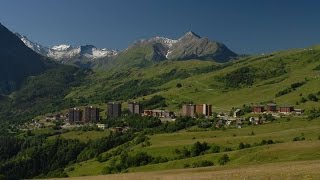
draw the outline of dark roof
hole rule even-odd
[[[284,106],[280,106],[280,108],[293,108],[295,106],[289,105],[282,105]]]

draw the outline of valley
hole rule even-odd
[[[0,179],[85,177],[83,178],[114,178],[165,177],[174,179],[183,174],[187,177],[197,177],[245,178],[252,174],[252,178],[275,177],[293,178],[318,177],[319,173],[312,171],[320,159],[320,100],[320,47],[316,46],[299,49],[293,49],[258,55],[238,55],[219,42],[211,41],[190,31],[176,40],[160,37],[137,41],[122,51],[99,49],[91,45],[75,47],[64,45],[36,50],[40,45],[11,32],[0,24],[0,37],[11,43],[0,43],[0,71],[3,75],[0,80],[0,146]],[[255,107],[268,107],[270,103],[278,106],[276,110],[255,110]],[[133,101],[137,103],[139,108],[135,112],[130,105]],[[47,55],[58,54],[59,58]],[[184,111],[187,105],[193,110],[188,109]],[[289,108],[288,112],[280,107]],[[243,176],[239,171],[247,172]],[[292,164],[293,168],[285,168]],[[265,173],[260,172],[266,167]]]

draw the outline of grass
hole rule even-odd
[[[312,102],[300,103],[300,98],[319,91],[320,71],[313,70],[319,65],[320,47],[314,47],[312,51],[299,49],[274,53],[269,55],[248,57],[228,64],[222,69],[199,73],[194,73],[186,78],[176,78],[152,88],[158,92],[133,99],[139,101],[150,98],[155,95],[160,95],[166,98],[167,109],[180,113],[179,105],[184,102],[205,103],[213,104],[213,112],[227,112],[233,107],[239,107],[244,104],[263,103],[273,101],[279,105],[289,104],[307,111],[314,107],[319,107],[319,102]],[[238,167],[253,164],[258,166],[266,163],[320,159],[318,150],[320,142],[318,139],[320,130],[320,119],[310,121],[300,118],[291,118],[290,122],[284,119],[260,126],[251,126],[238,129],[197,131],[193,128],[175,133],[165,134],[158,134],[150,136],[151,146],[145,147],[135,146],[130,153],[144,151],[155,156],[168,157],[171,161],[166,163],[143,166],[129,169],[129,171],[145,171],[166,170],[183,168],[184,164],[209,159],[217,163],[217,158],[223,154],[207,154],[196,157],[179,160],[172,160],[178,156],[173,151],[178,148],[189,147],[197,141],[205,141],[211,144],[217,144],[223,148],[228,147],[234,150],[226,153],[230,156],[231,162],[225,168]],[[194,72],[195,68],[202,68],[217,64],[213,62],[191,60],[189,61],[166,61],[141,68],[136,66],[128,68],[124,71],[119,72],[115,69],[108,71],[98,71],[88,78],[89,84],[76,88],[66,97],[70,98],[90,97],[99,92],[108,90],[135,79],[149,80],[175,70],[179,71]],[[236,70],[248,66],[258,70],[261,79],[256,79],[252,86],[230,89],[226,88],[223,82],[219,81],[217,77],[223,77]],[[69,176],[98,175],[105,166],[109,164],[109,161],[101,163],[92,158],[91,160],[70,166],[74,170],[67,171]],[[281,142],[277,144],[265,146],[258,146],[241,150],[236,150],[240,142],[253,144],[270,139]],[[278,76],[264,78],[261,72],[277,67],[277,63],[283,63],[286,73]],[[289,93],[276,98],[277,93],[297,82],[306,82],[304,85]],[[149,56],[149,49],[140,49],[139,52],[131,52],[130,56],[135,57],[140,53]],[[300,142],[292,142],[293,138],[303,135],[307,140]],[[102,98],[99,106],[105,107],[105,103]],[[177,83],[183,84],[181,88],[176,87]]]
[[[102,131],[72,131],[68,132],[53,136],[49,137],[49,139],[52,139],[59,136],[60,137],[67,139],[76,139],[83,142],[87,142],[87,141],[104,137],[109,135],[110,131],[106,130]]]
[[[55,130],[51,128],[38,128],[40,129],[36,129],[31,132],[36,135],[45,134],[54,134],[55,132]]]
[[[187,132],[187,131],[175,133],[167,134],[157,134],[150,137],[151,146],[142,148],[143,147],[138,147],[134,150],[139,151],[145,151],[149,152],[154,155],[162,156],[172,158],[176,155],[173,153],[176,148],[180,148],[184,146],[189,146],[198,141],[202,142],[205,141],[210,144],[216,144],[224,147],[237,148],[240,142],[253,144],[254,143],[258,143],[264,140],[270,139],[285,142],[291,141],[295,137],[301,135],[303,132],[306,139],[316,139],[320,131],[320,122],[315,120],[316,121],[310,121],[299,119],[293,119],[290,121],[285,121],[283,120],[268,124],[260,126],[250,126],[245,128],[239,129],[229,129],[225,131],[221,130],[206,131],[194,132]],[[252,131],[256,135],[250,135]]]
[[[200,160],[210,160],[214,162],[218,167],[218,158],[225,154],[229,156],[231,161],[226,165],[229,166],[239,167],[243,165],[256,164],[262,164],[269,163],[290,161],[309,160],[320,160],[320,153],[318,150],[320,147],[320,143],[316,141],[304,141],[302,142],[292,142],[263,146],[256,147],[240,150],[228,152],[219,153],[215,154],[207,154],[202,156],[172,161],[165,163],[150,165],[143,166],[129,169],[130,172],[139,172],[154,171],[174,169],[182,169],[185,164],[191,164]]]
[[[83,176],[91,176],[101,174],[102,169],[106,166],[102,163],[98,163],[100,162],[94,160],[90,160],[82,163],[78,163],[65,169],[66,173],[67,171],[68,176],[72,177]],[[74,170],[69,170],[72,169]]]
[[[242,165],[241,167],[235,166],[224,166],[190,169],[173,170],[150,172],[139,172],[122,174],[99,176],[80,177],[68,178],[69,179],[80,179],[78,180],[86,179],[91,180],[89,179],[99,180],[106,179],[141,180],[152,179],[150,180],[159,179],[223,179],[265,179],[316,179],[320,176],[320,172],[318,170],[320,167],[320,160],[313,160],[311,161],[282,162],[278,163],[269,163],[261,165]]]
[[[184,168],[184,164],[190,164],[202,160],[208,160],[213,161],[216,166],[218,166],[218,158],[224,154],[228,154],[231,160],[227,165],[231,167],[239,167],[244,165],[291,161],[311,160],[320,159],[320,142],[318,138],[320,134],[320,119],[310,121],[299,118],[292,118],[290,121],[282,120],[259,126],[250,126],[239,129],[215,130],[200,131],[194,132],[187,130],[174,133],[162,134],[157,134],[150,136],[151,146],[145,147],[141,147],[141,145],[135,145],[129,153],[134,153],[142,151],[155,156],[167,157],[171,160],[165,163],[148,165],[139,167],[130,168],[128,172],[139,172],[178,169]],[[210,144],[216,144],[223,148],[228,147],[234,150],[229,152],[213,153],[206,154],[195,157],[177,160],[172,160],[178,156],[174,152],[176,148],[189,147],[197,141],[205,141]],[[109,161],[101,163],[92,158],[91,160],[73,165],[65,169],[72,167],[73,171],[66,171],[70,177],[89,175],[99,175],[104,167],[108,165]],[[261,146],[255,146],[246,149],[238,150],[239,142],[252,144],[259,143],[263,140],[270,140],[282,142],[281,143]],[[305,141],[294,142],[292,138],[304,135]],[[254,135],[250,135],[253,130]]]
[[[90,83],[74,89],[67,97],[71,98],[86,97],[94,96],[98,91],[106,91],[126,82],[136,79],[140,79],[149,80],[153,78],[169,72],[174,69],[188,72],[192,74],[190,77],[183,79],[177,78],[161,84],[156,88],[158,92],[145,96],[136,98],[137,101],[150,98],[155,95],[159,95],[163,96],[167,99],[168,109],[178,112],[181,110],[179,106],[182,102],[209,103],[213,105],[214,111],[228,111],[233,107],[238,107],[244,104],[257,103],[270,101],[274,101],[278,104],[290,104],[294,105],[298,108],[309,109],[313,107],[317,107],[318,103],[311,102],[296,104],[300,99],[300,94],[306,96],[311,93],[315,93],[319,91],[317,86],[320,82],[320,72],[313,69],[319,65],[319,57],[320,51],[318,47],[311,51],[295,50],[274,53],[271,55],[249,57],[230,63],[223,69],[200,73],[195,70],[218,64],[213,62],[196,60],[184,61],[166,61],[141,68],[132,67],[127,69],[125,74],[115,78],[109,78],[116,73],[120,73],[115,69],[108,71],[99,71],[89,77]],[[280,61],[283,63],[287,73],[276,77],[262,79],[256,80],[252,86],[233,89],[226,89],[223,83],[216,80],[217,77],[223,76],[237,69],[248,66],[254,67],[262,71],[266,69],[278,68]],[[276,93],[288,87],[292,84],[298,82],[304,81],[308,80],[305,85],[292,92],[280,97],[275,98]],[[176,88],[177,82],[182,84],[181,88]],[[101,105],[105,107],[103,100],[101,100]]]

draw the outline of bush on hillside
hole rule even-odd
[[[316,95],[311,93],[311,94],[308,95],[308,99],[315,102],[318,102],[319,99],[318,98]]]
[[[230,159],[228,155],[226,154],[224,154],[224,155],[220,157],[218,161],[220,165],[225,165],[228,161],[229,163]]]
[[[192,168],[203,167],[213,166],[215,164],[212,162],[207,160],[203,160],[201,161],[200,161],[192,163]]]
[[[219,153],[220,151],[220,146],[216,145],[213,145],[212,147],[211,145],[210,152],[215,153]]]

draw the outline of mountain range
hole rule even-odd
[[[25,45],[37,53],[55,60],[58,62],[65,64],[74,64],[78,65],[82,67],[86,67],[97,59],[106,58],[110,58],[114,57],[118,54],[118,50],[109,50],[105,48],[101,49],[95,47],[95,46],[91,45],[87,45],[75,47],[65,44],[57,45],[49,48],[39,44],[30,40],[25,36],[23,36],[18,33],[15,34],[22,40],[22,41]]]
[[[151,56],[147,57],[148,60],[152,61],[173,60],[184,60],[195,59],[212,60],[218,62],[224,62],[237,57],[237,54],[228,49],[224,44],[215,41],[211,41],[207,38],[202,38],[195,33],[190,31],[177,40],[175,40],[163,37],[155,37],[144,40],[138,40],[123,51],[113,50],[108,50],[107,48],[99,49],[92,45],[88,45],[73,47],[70,45],[63,44],[54,46],[49,48],[41,45],[30,40],[28,38],[17,33],[16,34],[24,43],[28,47],[34,51],[44,56],[48,57],[65,64],[75,64],[81,67],[94,67],[97,63],[106,62],[112,60],[117,61],[119,54],[126,56],[127,52],[133,51],[142,47],[147,47],[151,48]],[[146,57],[140,57],[145,59]]]
[[[234,107],[238,107],[244,104],[267,102],[271,102],[287,104],[296,104],[298,108],[310,109],[318,104],[315,102],[305,100],[309,94],[320,96],[319,88],[320,52],[320,47],[290,50],[263,55],[255,55],[243,57],[239,57],[224,45],[201,37],[193,32],[188,32],[177,40],[161,37],[157,37],[137,41],[124,50],[114,52],[108,57],[95,56],[94,46],[82,46],[75,48],[68,45],[61,45],[50,48],[43,48],[40,44],[33,43],[22,36],[17,36],[1,25],[0,30],[0,120],[21,121],[29,120],[39,115],[81,105],[94,104],[99,104],[101,108],[105,109],[105,102],[112,101],[144,101],[150,99],[154,96],[162,96],[167,106],[159,108],[167,108],[171,110],[179,110],[182,103],[212,103],[216,109],[227,111]],[[59,59],[63,53],[69,54],[74,51],[76,55],[69,59]],[[81,68],[64,64],[75,64],[82,67],[86,66],[83,60],[91,62],[86,65],[92,69]],[[49,58],[49,52],[60,53],[57,59]],[[46,56],[40,54],[47,52]]]

